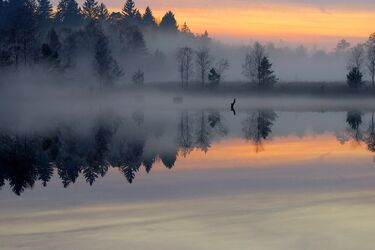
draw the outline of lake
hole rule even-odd
[[[285,107],[276,104],[260,107],[239,104],[235,116],[226,104],[216,109],[213,104],[205,107],[184,105],[179,99],[162,100],[172,105],[156,106],[144,104],[143,96],[137,96],[126,105],[106,105],[90,104],[79,106],[67,101],[62,109],[36,102],[37,112],[31,112],[27,101],[20,104],[1,108],[0,145],[0,249],[239,249],[374,249],[373,236],[375,232],[375,126],[373,109],[367,107],[351,108],[305,108],[291,102]]]

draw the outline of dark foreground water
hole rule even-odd
[[[178,108],[144,109],[140,107],[115,111],[108,109],[93,115],[78,115],[69,110],[53,115],[24,113],[8,114],[10,119],[2,119],[0,139],[0,249],[226,249],[374,249],[375,215],[375,125],[373,112],[359,110],[323,112],[311,111],[275,111],[269,108],[238,110],[236,116],[229,110]]]

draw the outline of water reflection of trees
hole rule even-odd
[[[25,189],[32,188],[37,181],[46,187],[54,175],[58,176],[63,186],[67,187],[76,182],[79,176],[83,177],[90,186],[98,179],[105,176],[109,169],[117,169],[123,174],[128,183],[132,183],[136,177],[137,173],[143,169],[149,174],[157,161],[169,169],[173,168],[179,155],[185,157],[194,150],[208,152],[213,142],[219,140],[228,134],[228,129],[226,121],[220,113],[212,110],[203,110],[195,112],[185,111],[178,115],[172,126],[166,126],[170,121],[162,122],[146,122],[143,112],[133,113],[127,121],[116,119],[100,119],[92,126],[82,129],[72,126],[65,125],[39,133],[21,133],[5,131],[0,131],[0,188],[8,182],[14,193],[20,195]],[[375,131],[374,112],[369,117],[360,112],[351,111],[347,113],[345,122],[348,126],[338,138],[343,143],[350,141],[357,143],[365,143],[369,151],[375,152]],[[270,138],[277,116],[275,112],[262,110],[249,113],[241,123],[244,138],[254,144],[257,152],[263,149],[264,142]]]
[[[371,118],[369,122],[364,121],[364,113],[357,111],[348,111],[346,117],[347,129],[343,135],[338,136],[338,140],[342,143],[344,143],[351,140],[357,144],[365,143],[369,151],[375,152],[375,132],[374,113],[371,113]]]
[[[368,147],[368,150],[372,152],[375,152],[375,128],[374,117],[374,113],[372,113],[371,116],[371,121],[369,123],[366,136],[366,143]]]
[[[272,127],[277,117],[276,113],[272,111],[256,111],[249,114],[247,118],[242,122],[242,130],[247,141],[252,142],[255,146],[256,153],[257,152],[264,150],[263,146],[263,142],[269,137],[272,132]]]
[[[166,168],[171,169],[175,164],[178,154],[185,156],[195,148],[206,152],[210,146],[213,138],[226,135],[227,130],[219,113],[211,111],[204,111],[196,113],[183,112],[179,118],[177,139],[170,143],[158,145],[158,139],[164,131],[160,126],[140,127],[139,119],[134,119],[135,116],[144,117],[133,113],[129,123],[125,125],[117,120],[105,119],[99,120],[95,125],[84,132],[69,126],[64,126],[42,133],[22,134],[6,131],[0,132],[0,188],[7,182],[18,196],[26,189],[32,188],[38,180],[45,187],[55,173],[57,174],[65,188],[76,182],[79,176],[83,176],[87,183],[91,185],[100,177],[104,177],[111,167],[120,170],[129,183],[133,182],[137,172],[143,167],[148,174],[151,170],[156,161],[160,161]],[[156,141],[151,146],[146,144],[151,136]]]
[[[219,112],[213,111],[203,111],[203,110],[192,114],[186,111],[182,112],[178,126],[178,143],[179,149],[181,154],[185,157],[194,149],[199,149],[206,153],[211,146],[213,138],[216,138],[226,136],[228,132],[226,125],[224,125],[223,120]]]
[[[362,140],[363,136],[363,132],[361,128],[362,120],[362,114],[361,112],[353,111],[349,111],[347,114],[347,116],[346,121],[349,127],[348,132],[349,132],[349,136],[355,140],[356,142],[360,142]]]

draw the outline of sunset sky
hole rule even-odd
[[[157,0],[137,0],[136,5],[142,12],[147,5],[151,7],[155,15],[159,20],[168,9],[174,11],[177,19],[180,24],[186,21],[193,32],[200,33],[206,30],[214,37],[229,43],[246,43],[252,40],[273,41],[281,41],[295,43],[303,43],[309,45],[315,44],[321,47],[333,46],[340,39],[345,38],[352,42],[356,42],[366,39],[370,33],[375,32],[375,17],[375,0],[360,0],[356,1],[342,0],[319,0],[315,1],[301,0],[288,1],[284,0],[252,1],[240,0],[228,1],[220,0],[192,1],[172,0],[165,1]],[[104,0],[104,2],[111,11],[117,11],[121,9],[124,1],[114,0]]]

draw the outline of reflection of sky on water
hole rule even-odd
[[[67,189],[63,189],[56,179],[46,188],[35,187],[33,192],[25,192],[19,199],[6,189],[2,191],[0,223],[0,247],[4,249],[25,245],[30,249],[101,249],[105,248],[122,249],[134,248],[139,249],[187,249],[193,247],[197,249],[227,249],[231,247],[237,249],[246,249],[250,246],[265,249],[283,248],[294,249],[338,248],[343,249],[352,249],[361,242],[361,249],[371,249],[372,244],[370,239],[375,229],[374,220],[374,191],[375,187],[373,165],[362,166],[317,166],[245,169],[232,169],[156,172],[151,175],[141,174],[133,185],[125,185],[123,177],[117,173],[111,173],[90,188],[82,179]]]
[[[123,174],[118,168],[111,168],[103,178],[99,177],[92,186],[88,185],[81,172],[76,182],[64,189],[56,172],[45,188],[40,181],[17,197],[6,184],[0,192],[0,249],[319,249],[359,249],[373,249],[372,239],[374,231],[375,171],[373,157],[364,140],[371,117],[369,113],[362,115],[360,128],[357,119],[348,126],[348,116],[347,112],[331,113],[306,113],[278,112],[266,138],[261,137],[263,149],[257,151],[253,139],[258,137],[251,133],[250,140],[246,139],[243,120],[265,122],[254,112],[241,113],[234,118],[229,113],[220,113],[223,125],[227,130],[227,134],[213,133],[207,151],[196,147],[197,129],[202,122],[202,111],[188,111],[194,147],[185,155],[180,151],[172,169],[167,169],[159,157],[148,175],[142,166],[132,184],[128,184]],[[122,138],[131,141],[132,136],[144,139],[143,152],[176,150],[178,128],[187,118],[179,113],[166,115],[161,119],[153,118],[145,112],[128,114],[123,121],[123,126],[115,140]],[[80,134],[83,138],[91,137],[85,128]],[[358,131],[364,134],[360,141],[356,140]]]

